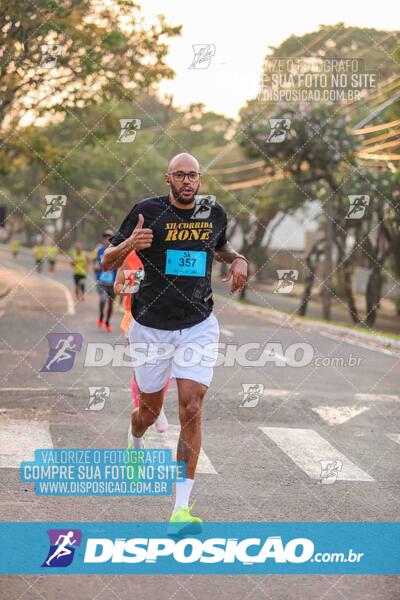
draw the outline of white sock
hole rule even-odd
[[[187,509],[189,504],[189,499],[192,489],[194,483],[194,479],[185,479],[184,481],[176,483],[176,498],[174,510],[177,510],[180,506]]]
[[[144,440],[143,436],[139,437],[137,437],[132,434],[133,442],[133,447],[136,449],[140,449],[144,447]]]

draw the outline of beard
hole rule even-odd
[[[182,198],[181,193],[171,181],[170,184],[170,188],[174,199],[182,203],[183,204],[191,204],[194,200],[194,198],[198,191],[200,186],[200,182],[195,186],[189,186],[193,189],[193,193],[191,196],[187,197],[183,197]]]

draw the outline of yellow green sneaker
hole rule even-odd
[[[191,515],[191,511],[195,503],[194,501],[191,506],[188,508],[179,507],[178,509],[174,510],[169,521],[169,524],[167,534],[171,536],[192,535],[201,533],[202,529],[202,518]]]

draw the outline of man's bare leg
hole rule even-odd
[[[176,484],[176,497],[175,510],[180,507],[188,508],[189,498],[194,481],[195,473],[201,447],[201,412],[203,399],[207,390],[207,386],[188,379],[177,379],[178,392],[179,398],[179,413],[181,425],[181,429],[177,451],[177,460],[182,461],[186,463],[186,480]]]
[[[135,439],[142,438],[147,429],[155,422],[160,413],[163,403],[164,394],[162,389],[159,391],[152,393],[144,393],[139,388],[139,394],[140,398],[139,403],[139,407],[133,411],[131,420],[132,433]],[[137,447],[141,446],[139,443]]]

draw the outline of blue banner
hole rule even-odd
[[[197,534],[171,532],[168,523],[136,522],[17,522],[0,524],[2,542],[0,552],[0,574],[250,574],[400,574],[400,523],[392,522],[377,523],[367,522],[352,523],[280,522],[204,522],[202,532]]]

